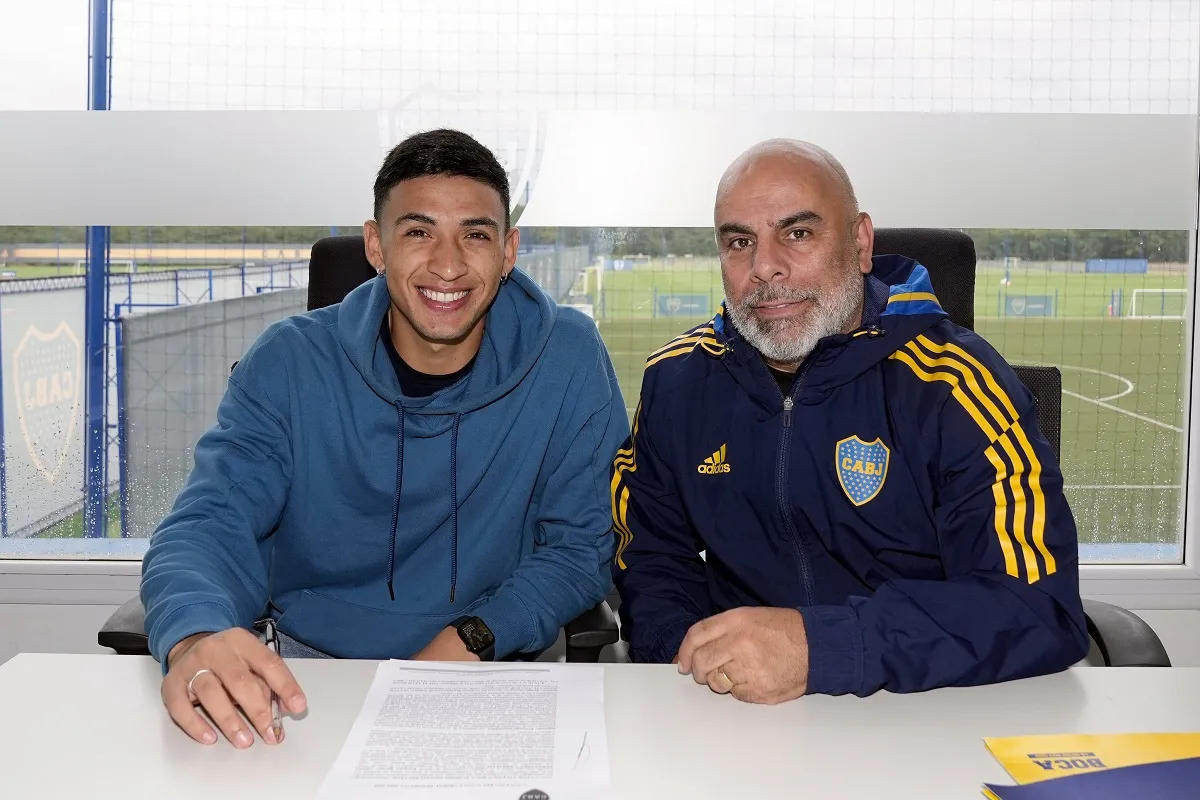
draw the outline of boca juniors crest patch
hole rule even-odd
[[[851,436],[839,441],[835,448],[835,465],[839,481],[845,493],[854,505],[860,506],[872,500],[881,490],[886,479],[890,452],[889,448],[878,438],[869,443],[856,436]]]

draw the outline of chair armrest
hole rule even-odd
[[[585,612],[564,626],[567,648],[600,648],[617,642],[619,638],[617,621],[613,612],[605,601],[601,601],[598,605]]]
[[[1139,666],[1151,666],[1171,667],[1169,657],[1159,638],[1146,622],[1128,610],[1100,601],[1084,599],[1083,604],[1089,633],[1103,656],[1106,666],[1120,667]]]
[[[108,619],[97,634],[97,641],[100,646],[110,648],[122,655],[150,655],[145,627],[145,610],[140,598],[135,596],[119,607]]]

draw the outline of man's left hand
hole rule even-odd
[[[411,658],[414,660],[445,661],[480,661],[479,657],[468,650],[455,627],[446,627],[424,648]]]
[[[677,658],[679,671],[684,674],[690,673],[698,684],[706,684],[717,693],[730,693],[739,700],[756,703],[775,704],[799,697],[805,693],[808,673],[808,646],[803,618],[798,610],[783,608],[741,607],[716,615],[693,625],[683,640]]]

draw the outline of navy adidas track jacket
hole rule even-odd
[[[719,313],[713,321],[672,340],[649,358],[632,436],[615,459],[612,480],[614,527],[619,542],[613,575],[621,597],[622,630],[635,661],[669,662],[690,626],[706,617],[741,606],[796,607],[804,617],[809,646],[808,693],[910,692],[941,686],[987,683],[1059,671],[1086,655],[1087,637],[1078,584],[1077,533],[1054,455],[1037,427],[1032,397],[1006,363],[982,338],[950,322],[934,296],[925,267],[900,256],[881,256],[865,281],[864,325],[854,333],[823,339],[802,366],[786,398],[761,358]]]

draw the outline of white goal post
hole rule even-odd
[[[575,279],[569,292],[570,297],[593,297],[598,295],[602,288],[603,270],[601,266],[592,265],[582,269],[576,274]]]
[[[1151,289],[1139,288],[1132,291],[1129,318],[1134,319],[1161,320],[1182,320],[1186,318],[1188,289]]]
[[[602,296],[603,266],[588,266],[578,273],[565,301],[564,304],[577,308],[596,320]]]

